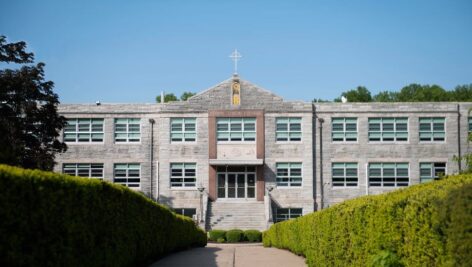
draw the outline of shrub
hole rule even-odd
[[[225,239],[223,238],[218,238],[217,241],[219,243],[225,243]]]
[[[226,232],[226,241],[231,243],[238,242],[242,241],[243,237],[243,231],[238,229],[234,229]]]
[[[48,172],[29,170],[0,165],[0,266],[144,266],[171,252],[194,246],[206,246],[206,236],[204,231],[195,226],[191,219],[174,214],[164,207],[155,203],[146,197],[123,186],[97,180],[74,177]]]
[[[262,240],[262,233],[260,231],[256,230],[248,230],[244,231],[244,240],[246,240],[250,242],[261,242]]]
[[[380,251],[378,254],[373,257],[370,266],[373,267],[402,267],[404,266],[401,262],[398,256],[394,253],[390,251]]]
[[[224,240],[225,240],[226,235],[226,231],[224,230],[213,230],[209,231],[209,238],[207,238],[211,241],[216,241],[221,238]]]
[[[472,266],[472,258],[470,254],[472,246],[472,174],[446,177],[442,180],[413,186],[382,195],[368,196],[346,201],[334,206],[296,219],[274,224],[269,230],[263,233],[263,245],[288,249],[297,254],[304,255],[309,266],[364,266],[374,259],[397,262],[407,266]],[[380,251],[395,251],[394,255],[384,254]]]

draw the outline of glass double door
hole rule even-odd
[[[255,198],[255,182],[256,176],[255,172],[220,172],[217,174],[218,180],[218,185],[217,183],[218,191],[218,198],[235,199],[240,199]]]

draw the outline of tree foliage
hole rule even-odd
[[[26,42],[7,43],[5,36],[0,36],[0,62],[21,64],[21,69],[0,69],[0,163],[37,169],[50,170],[54,167],[55,153],[64,152],[67,148],[65,144],[58,140],[59,133],[66,123],[65,118],[57,114],[57,107],[59,103],[58,96],[53,92],[54,82],[44,80],[44,63],[32,64],[34,60],[33,53],[26,52]]]
[[[195,95],[197,93],[191,92],[185,92],[181,95],[180,99],[181,101],[185,101],[189,99],[191,97]]]
[[[195,95],[196,95],[196,93],[188,91],[185,92],[184,91],[180,97],[180,99],[176,97],[174,93],[166,94],[165,94],[164,98],[164,102],[166,103],[168,102],[179,101],[185,101],[189,99],[191,97]],[[161,103],[161,97],[160,95],[156,97],[156,101],[157,103]]]
[[[450,99],[448,92],[441,87],[437,85],[431,85],[410,84],[410,85],[403,87],[397,95],[396,102],[432,102],[449,101]]]
[[[362,86],[359,86],[355,89],[353,89],[345,92],[340,96],[343,96],[347,98],[348,102],[372,102],[372,97],[370,92],[367,88]]]
[[[172,93],[168,94],[165,94],[164,98],[164,102],[166,103],[174,101],[178,101],[178,98]],[[161,103],[161,97],[160,95],[156,97],[156,101],[157,103]]]
[[[472,102],[472,84],[456,86],[454,90],[446,90],[438,85],[423,85],[414,83],[403,87],[398,91],[381,91],[377,94],[373,96],[369,90],[365,87],[359,86],[355,89],[349,90],[342,93],[340,97],[335,98],[332,102],[341,102],[341,97],[343,96],[347,98],[348,102]],[[315,99],[314,102],[331,102],[329,101],[319,101],[319,99]]]

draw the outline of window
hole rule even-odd
[[[102,180],[104,176],[103,173],[103,163],[66,163],[64,164],[63,165],[63,173],[66,174],[74,176],[85,177],[96,178]]]
[[[277,118],[276,121],[276,140],[279,141],[301,141],[302,132],[301,131],[301,120],[303,120],[299,117],[286,117],[284,118]]]
[[[192,218],[196,213],[196,209],[194,208],[175,208],[173,209],[175,213]]]
[[[369,163],[368,172],[369,182],[369,186],[378,187],[390,187],[409,186],[409,163]]]
[[[171,118],[171,141],[174,142],[192,142],[196,141],[196,118]]]
[[[217,118],[217,141],[255,141],[256,133],[256,118]]]
[[[114,182],[120,184],[130,187],[135,188],[140,187],[140,164],[138,163],[126,164],[127,163],[123,164],[115,164],[114,167]]]
[[[292,187],[300,187],[302,184],[302,163],[278,163],[276,164],[277,174],[277,186]]]
[[[332,181],[333,187],[344,187],[357,186],[358,184],[358,164],[356,163],[332,163]]]
[[[419,135],[420,141],[444,141],[445,139],[445,118],[420,118],[419,121]]]
[[[369,118],[368,123],[369,137],[369,141],[380,141],[384,142],[395,141],[408,141],[408,118]]]
[[[104,137],[103,127],[104,119],[94,119],[96,118],[90,119],[67,119],[67,124],[64,129],[64,142],[103,142],[103,135]]]
[[[138,118],[119,118],[115,119],[115,142],[140,142],[140,119]]]
[[[420,163],[420,182],[422,183],[427,182],[433,180],[437,180],[441,178],[442,176],[446,174],[446,163],[442,162],[438,162],[434,163]]]
[[[171,187],[195,187],[196,185],[196,163],[171,163],[171,177],[170,181],[171,183]]]
[[[348,142],[356,142],[357,140],[357,118],[332,118],[332,141],[335,142],[343,141]]]
[[[302,208],[276,208],[276,211],[275,222],[279,222],[287,220],[296,218],[302,216]]]
[[[469,117],[468,120],[468,131],[469,135],[472,134],[472,117]]]

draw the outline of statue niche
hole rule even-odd
[[[232,105],[240,106],[240,83],[238,82],[233,82],[232,87]]]

